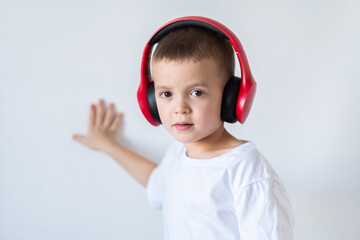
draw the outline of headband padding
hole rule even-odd
[[[229,37],[223,32],[216,27],[208,23],[204,22],[197,21],[191,20],[183,20],[185,21],[176,22],[166,26],[156,33],[148,43],[149,45],[153,45],[159,42],[162,37],[169,33],[169,32],[178,28],[185,27],[197,27],[213,32],[218,35],[228,40],[229,40]]]

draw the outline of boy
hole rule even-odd
[[[152,68],[157,109],[161,122],[166,129],[176,140],[169,148],[159,165],[123,147],[115,141],[115,136],[122,117],[121,113],[114,115],[114,105],[110,104],[105,112],[104,101],[100,99],[97,107],[91,104],[88,131],[88,136],[74,135],[74,139],[93,149],[104,151],[117,161],[122,166],[141,184],[146,187],[149,204],[155,209],[163,210],[164,222],[164,239],[246,239],[292,239],[294,223],[291,206],[283,183],[267,161],[251,141],[237,139],[225,130],[221,114],[221,107],[223,91],[228,79],[235,74],[234,52],[230,43],[211,32],[195,27],[182,27],[172,31],[161,39],[153,55]]]

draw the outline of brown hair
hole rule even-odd
[[[172,31],[163,37],[159,42],[156,47],[152,58],[154,62],[162,60],[169,60],[176,61],[191,60],[195,62],[208,58],[212,58],[217,62],[220,75],[227,78],[226,81],[232,76],[234,75],[235,68],[234,51],[230,42],[222,37],[211,32],[197,27],[182,27],[184,28],[179,28]]]

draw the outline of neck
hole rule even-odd
[[[190,157],[198,157],[205,156],[210,153],[217,151],[224,148],[229,142],[230,139],[233,138],[226,130],[222,124],[215,132],[206,138],[196,142],[188,143],[185,144],[187,151],[187,155]]]

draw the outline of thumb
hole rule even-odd
[[[75,134],[73,134],[72,138],[77,141],[81,143],[85,144],[86,138],[86,136]]]

